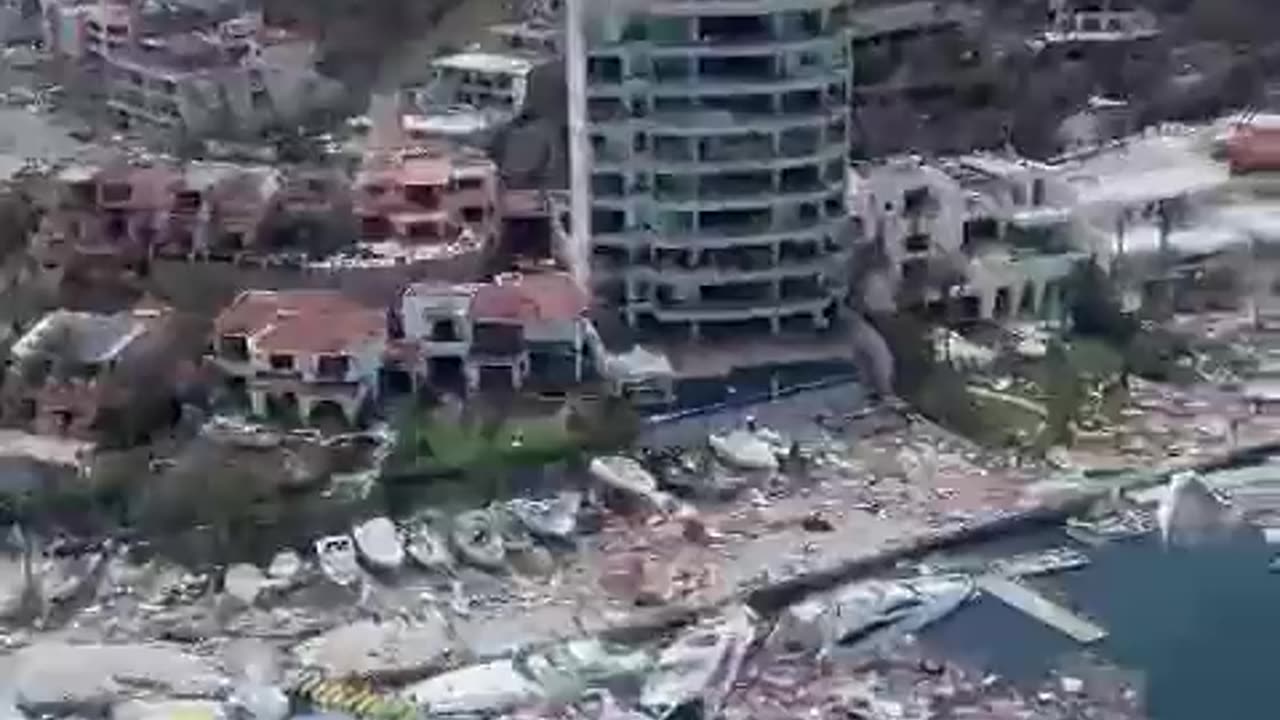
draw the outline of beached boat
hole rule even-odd
[[[708,443],[714,455],[725,464],[744,470],[775,471],[780,466],[773,446],[756,433],[745,430],[735,430],[725,435],[709,435]]]
[[[641,691],[639,706],[656,720],[670,718],[685,708],[697,705],[701,717],[718,717],[723,703],[735,683],[748,649],[754,637],[754,613],[746,606],[735,606],[717,617],[701,623],[682,635],[660,653],[655,667],[646,679]]]
[[[583,497],[581,492],[573,491],[565,491],[551,499],[540,500],[521,498],[512,499],[506,503],[506,509],[513,515],[532,533],[536,536],[561,540],[570,540],[577,529],[577,518],[582,505]]]
[[[52,604],[59,604],[72,599],[82,591],[92,587],[98,581],[99,571],[103,568],[107,555],[103,552],[90,552],[76,556],[50,557],[43,563],[37,575],[40,581],[41,593],[44,600]]]
[[[449,545],[445,516],[437,511],[427,511],[407,521],[400,531],[407,555],[415,562],[427,570],[438,571],[447,571],[453,568],[456,559]]]
[[[500,570],[505,568],[506,548],[500,529],[496,525],[493,515],[487,508],[463,512],[455,518],[451,534],[452,544],[460,559],[475,566],[489,570]]]
[[[403,564],[405,557],[405,551],[399,539],[399,535],[395,526],[388,518],[379,516],[368,520],[356,526],[353,530],[353,537],[360,556],[375,569],[387,571],[399,569]]]
[[[267,576],[273,580],[285,583],[296,580],[305,569],[305,564],[301,557],[296,551],[289,549],[278,551],[273,558],[266,572]]]
[[[1111,542],[1133,539],[1147,535],[1155,529],[1156,523],[1149,513],[1138,510],[1125,510],[1094,518],[1069,518],[1066,522],[1064,531],[1071,539],[1091,547],[1097,547]]]
[[[766,644],[773,652],[785,654],[808,653],[830,656],[858,653],[880,646],[904,634],[917,632],[954,611],[974,594],[975,584],[968,575],[928,575],[902,580],[871,580],[848,585],[826,595],[809,599],[793,605],[784,610]]]
[[[358,583],[361,577],[355,544],[349,535],[335,535],[322,538],[314,543],[321,570],[325,576],[338,585],[349,586]]]
[[[554,570],[554,559],[550,551],[538,543],[525,524],[513,513],[502,505],[493,505],[489,511],[495,528],[501,539],[506,563],[509,568],[523,574],[544,575]]]
[[[1079,569],[1086,567],[1092,562],[1087,555],[1075,549],[1066,547],[1057,547],[1042,551],[1023,553],[995,560],[990,565],[990,572],[1004,576],[1018,578],[1039,576]]]
[[[630,651],[593,639],[571,641],[539,650],[518,652],[512,657],[465,667],[433,677],[410,686],[400,696],[412,702],[428,716],[493,716],[525,706],[547,701],[569,702],[581,695],[593,684],[604,683],[624,675],[639,675],[652,664],[652,657],[644,651]]]
[[[656,478],[639,462],[632,458],[621,456],[604,456],[593,459],[589,466],[589,471],[593,478],[617,495],[626,498],[630,502],[638,502],[651,508],[660,510],[669,507],[671,500],[667,494],[659,490]]]

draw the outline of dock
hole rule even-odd
[[[1104,639],[1108,634],[1106,630],[1046,598],[1018,581],[994,575],[985,575],[977,579],[977,585],[984,591],[1012,607],[1065,634],[1081,644],[1091,644]]]

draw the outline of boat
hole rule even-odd
[[[1231,509],[1214,490],[1207,486],[1201,477],[1191,472],[1179,472],[1171,478],[1157,508],[1156,517],[1162,540],[1165,545],[1192,544],[1223,537],[1239,521]]]
[[[1274,573],[1280,573],[1280,556],[1272,558],[1268,565],[1268,571]]]
[[[38,575],[42,596],[49,604],[60,604],[73,599],[83,591],[95,586],[107,557],[105,552],[98,551],[75,556],[50,557],[42,565]]]
[[[267,576],[273,580],[286,583],[297,579],[304,570],[304,562],[297,552],[291,549],[285,549],[276,553],[267,569]]]
[[[680,636],[660,653],[653,671],[647,676],[641,690],[639,706],[655,720],[665,720],[694,705],[699,708],[701,717],[718,717],[723,703],[735,683],[754,635],[755,615],[746,606],[734,606],[719,616],[700,623]]]
[[[450,536],[452,544],[461,560],[486,570],[505,570],[506,548],[500,529],[496,526],[493,515],[486,509],[478,509],[462,513],[455,518]]]
[[[369,519],[353,528],[353,537],[360,556],[375,569],[389,571],[398,569],[404,564],[405,552],[400,542],[396,527],[388,518],[381,516]]]
[[[409,558],[427,570],[438,571],[448,571],[455,565],[455,557],[449,546],[448,536],[444,530],[446,516],[437,511],[426,511],[407,522],[401,530],[402,541]]]
[[[401,697],[415,704],[426,716],[494,716],[525,706],[547,701],[571,702],[586,692],[591,685],[604,683],[622,676],[643,673],[652,663],[652,657],[645,651],[632,651],[594,639],[582,639],[551,646],[546,649],[521,651],[510,657],[462,668],[433,677],[410,686],[401,692]]]
[[[629,499],[639,500],[651,507],[661,509],[670,504],[664,492],[659,491],[656,478],[639,462],[632,458],[621,456],[602,456],[592,460],[588,468],[592,477],[616,493]]]
[[[354,541],[347,535],[334,535],[321,538],[315,542],[315,548],[319,561],[320,568],[326,577],[338,585],[349,586],[357,584],[360,579],[360,570]]]
[[[1080,543],[1092,547],[1098,547],[1109,542],[1133,539],[1147,535],[1155,529],[1155,523],[1151,515],[1141,510],[1129,509],[1094,518],[1067,518],[1064,531],[1067,536]]]
[[[582,492],[572,491],[561,492],[556,498],[542,500],[521,498],[512,499],[506,503],[506,509],[517,518],[535,536],[559,540],[570,540],[577,529],[577,517],[582,505],[583,497]]]
[[[513,659],[507,658],[465,667],[432,677],[405,688],[400,696],[417,706],[422,715],[429,717],[444,716],[493,716],[546,699],[543,688],[532,679],[519,672]]]
[[[830,593],[794,604],[784,610],[765,646],[777,654],[815,654],[825,657],[860,653],[908,633],[914,633],[953,612],[974,594],[975,584],[970,576],[961,574],[925,575],[903,580],[870,580],[848,585]]]
[[[1275,527],[1269,526],[1267,527],[1262,527],[1261,529],[1264,541],[1267,545],[1275,545],[1280,544],[1280,527]]]
[[[1043,551],[1023,553],[993,561],[990,565],[990,572],[1008,577],[1018,578],[1039,576],[1084,568],[1090,564],[1090,558],[1080,551],[1067,547],[1056,547]]]
[[[511,568],[524,573],[538,575],[549,574],[554,567],[554,559],[549,551],[537,543],[533,535],[517,516],[501,505],[494,505],[489,510],[494,527],[501,540],[506,563]]]
[[[779,466],[777,455],[773,447],[756,433],[739,429],[724,435],[711,434],[708,438],[708,443],[714,455],[721,461],[730,466],[749,471],[776,471]]]

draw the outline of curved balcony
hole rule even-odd
[[[832,219],[819,218],[811,221],[772,224],[764,223],[744,228],[736,232],[709,230],[693,233],[668,232],[641,230],[613,233],[602,233],[593,237],[593,243],[609,247],[626,248],[641,246],[675,249],[694,247],[710,249],[736,247],[746,244],[764,245],[791,240],[801,241],[820,240],[825,236],[843,232],[848,224],[848,218],[841,217]]]
[[[648,310],[659,322],[730,322],[822,313],[840,296],[840,292],[834,291],[819,297],[787,299],[728,301],[702,301],[676,304],[653,303]]]
[[[815,186],[792,189],[776,189],[771,186],[762,186],[755,183],[717,183],[723,187],[716,189],[705,187],[687,190],[655,188],[652,197],[653,205],[661,210],[707,210],[765,208],[780,204],[804,202],[820,202],[836,192],[843,194],[844,181],[824,182]]]
[[[775,263],[753,266],[728,264],[689,268],[673,263],[637,267],[629,269],[629,274],[639,275],[651,281],[684,281],[710,286],[747,282],[757,282],[778,279],[807,277],[821,274],[833,268],[842,268],[847,264],[850,254],[848,250],[841,249],[834,252],[824,252],[802,259],[785,259]]]

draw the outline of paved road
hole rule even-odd
[[[708,435],[741,424],[747,416],[753,416],[759,424],[802,439],[807,435],[816,434],[815,417],[821,414],[835,418],[858,412],[868,407],[867,391],[857,382],[849,382],[840,385],[802,392],[773,401],[657,424],[646,431],[641,439],[641,444],[653,447],[702,444]]]

